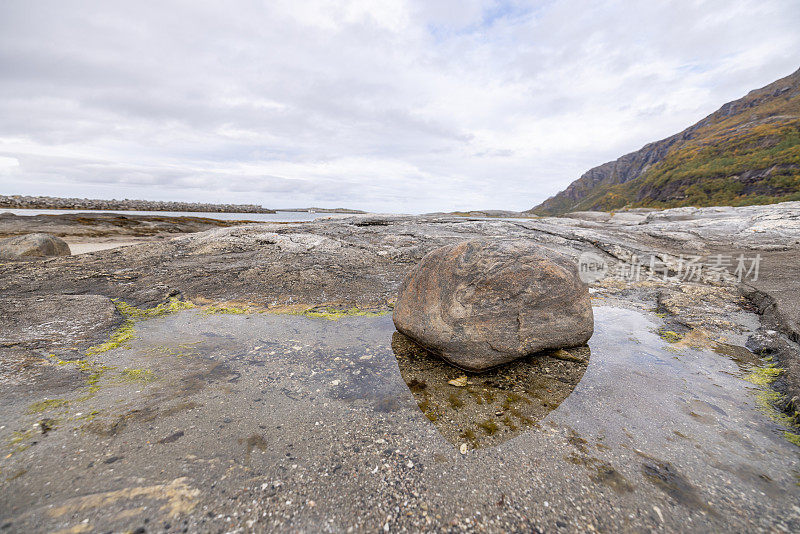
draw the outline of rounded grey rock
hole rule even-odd
[[[6,239],[0,240],[0,259],[4,260],[27,259],[31,259],[56,256],[69,256],[71,253],[69,246],[64,240],[52,235],[44,233],[33,233],[31,234],[11,237]]]
[[[429,350],[457,366],[470,371],[482,371],[543,350],[573,347],[585,344],[593,333],[594,323],[588,288],[579,278],[576,264],[572,259],[526,240],[503,240],[479,238],[439,248],[426,255],[409,273],[401,285],[393,314],[394,324],[398,330]]]

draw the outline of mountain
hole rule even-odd
[[[678,134],[646,145],[641,149],[589,170],[561,192],[528,211],[536,215],[559,215],[570,211],[591,210],[607,211],[628,207],[666,208],[684,206],[742,205],[763,204],[800,199],[800,69],[790,75],[749,93],[743,98],[723,105],[719,110]]]

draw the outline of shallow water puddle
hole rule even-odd
[[[382,413],[406,410],[419,420],[415,405],[445,438],[458,449],[464,444],[470,449],[494,446],[535,427],[574,390],[587,368],[590,351],[588,347],[548,352],[527,358],[482,374],[468,374],[447,364],[395,331],[390,317],[348,318],[332,321],[285,315],[205,315],[195,312],[184,313],[140,324],[133,350],[120,353],[114,365],[130,365],[134,354],[147,358],[140,363],[161,379],[145,388],[153,400],[159,402],[200,392],[205,387],[226,390],[226,384],[237,383],[246,390],[267,385],[279,386],[287,406],[300,399],[338,401],[354,409]],[[196,370],[186,375],[186,367]],[[249,378],[238,383],[243,374]]]
[[[443,362],[394,330],[390,316],[345,318],[333,321],[290,315],[210,315],[191,310],[137,324],[137,334],[128,347],[106,353],[102,362],[115,368],[119,375],[94,394],[94,404],[120,400],[121,389],[134,390],[136,409],[150,414],[154,405],[187,399],[206,390],[229,392],[238,383],[235,405],[252,397],[253,389],[278,385],[287,406],[300,399],[343,403],[355,409],[377,412],[391,412],[416,407],[450,444],[472,448],[493,447],[539,425],[555,409],[551,419],[581,432],[600,434],[606,444],[634,437],[671,441],[682,439],[710,446],[733,439],[750,450],[757,446],[749,435],[754,429],[762,432],[759,442],[780,443],[773,424],[754,410],[754,399],[733,362],[716,354],[668,344],[654,333],[656,325],[638,312],[619,308],[596,307],[596,332],[587,347],[541,353],[481,374],[466,373]],[[727,346],[735,361],[740,364],[743,347]],[[100,429],[102,417],[96,417],[92,427]]]
[[[719,511],[746,508],[754,514],[763,506],[779,507],[781,520],[800,521],[800,511],[790,507],[800,493],[800,458],[797,447],[784,440],[778,427],[758,411],[753,390],[735,361],[717,353],[670,345],[656,334],[658,324],[639,312],[619,308],[596,307],[596,332],[587,347],[533,356],[483,374],[467,374],[431,356],[394,330],[390,316],[346,317],[336,321],[289,315],[209,315],[194,309],[138,323],[130,345],[101,354],[103,364],[112,368],[88,396],[84,388],[43,414],[15,413],[7,428],[23,428],[43,417],[51,418],[55,428],[35,446],[6,459],[5,472],[29,471],[8,483],[28,488],[42,487],[48,464],[57,469],[67,449],[75,464],[44,495],[38,491],[9,493],[8,509],[18,512],[59,495],[118,488],[123,478],[98,478],[84,473],[118,472],[153,483],[191,474],[206,495],[245,483],[256,473],[282,482],[266,484],[274,495],[284,491],[314,499],[326,494],[331,504],[341,497],[330,480],[365,502],[395,477],[433,500],[443,495],[446,502],[470,502],[476,511],[528,489],[591,501],[605,490],[619,496],[636,495],[629,510],[640,510],[643,503],[666,499],[708,521],[734,521]],[[664,521],[662,505],[648,521]]]
[[[590,349],[586,347],[547,352],[519,360],[481,374],[464,373],[427,352],[405,336],[395,331],[392,338],[392,346],[402,378],[412,393],[419,408],[449,442],[460,448],[464,444],[469,448],[480,448],[493,446],[508,440],[518,434],[539,426],[539,422],[571,394],[583,376],[589,363]]]
[[[234,405],[254,396],[256,388],[278,388],[288,409],[297,400],[342,404],[356,410],[383,413],[407,410],[419,424],[432,424],[445,439],[458,448],[465,444],[470,449],[494,446],[539,426],[549,415],[551,423],[565,424],[576,432],[596,435],[608,446],[632,441],[638,445],[683,441],[694,450],[701,445],[720,454],[731,441],[748,452],[784,446],[775,426],[756,410],[750,384],[743,381],[738,367],[730,360],[715,353],[670,345],[654,333],[656,325],[637,311],[600,306],[595,309],[597,327],[589,346],[536,355],[482,374],[465,373],[430,355],[394,329],[390,316],[345,318],[333,321],[288,315],[206,315],[193,310],[141,323],[130,349],[109,354],[109,363],[123,369],[126,376],[149,376],[137,391],[148,405],[188,398],[206,389],[230,393],[237,383]]]

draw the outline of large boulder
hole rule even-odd
[[[0,260],[27,259],[31,259],[55,256],[69,256],[71,253],[69,246],[64,240],[49,234],[43,233],[34,233],[25,235],[12,237],[6,239],[0,240]]]
[[[568,257],[524,240],[502,240],[481,238],[443,247],[430,252],[409,273],[401,285],[393,316],[395,326],[401,332],[458,367],[471,371],[481,371],[542,350],[573,347],[585,344],[593,333],[593,315],[587,286],[580,280],[575,262]]]

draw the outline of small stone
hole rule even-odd
[[[460,452],[463,456],[464,455],[467,453],[468,447],[466,443],[462,443],[460,447]]]
[[[662,523],[664,522],[664,519],[661,511],[659,507],[657,506],[653,506],[653,510],[655,511],[659,518]]]

